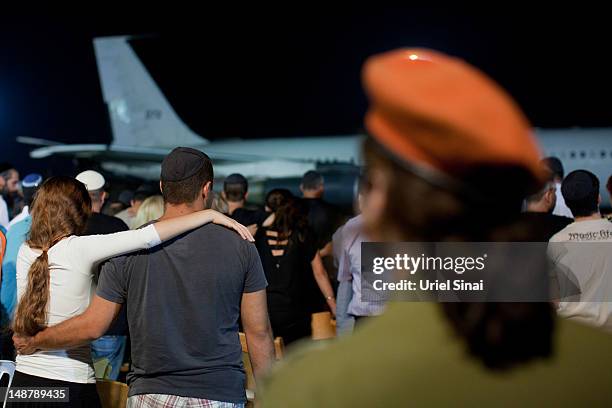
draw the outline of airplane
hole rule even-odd
[[[606,184],[608,180],[612,175],[612,128],[571,128],[567,129],[534,129],[539,142],[543,157],[555,156],[561,160],[566,175],[574,170],[583,169],[589,170],[596,175],[600,183],[601,206],[608,209],[612,206]]]
[[[30,152],[31,158],[44,158],[57,155],[98,162],[102,169],[113,174],[155,180],[159,177],[161,160],[176,146],[194,147],[207,153],[214,162],[216,176],[222,178],[232,173],[241,173],[252,181],[272,181],[272,185],[290,185],[295,192],[301,175],[308,170],[319,168],[326,171],[326,196],[332,201],[347,203],[354,199],[361,160],[360,151],[363,135],[232,140],[208,140],[196,134],[180,119],[130,44],[130,35],[94,38],[94,47],[103,96],[109,112],[113,138],[111,144],[62,144],[45,140],[22,137],[17,141],[39,147]],[[609,206],[610,200],[604,186],[612,171],[612,128],[588,129],[535,129],[545,156],[557,156],[562,160],[567,172],[580,168],[590,169],[599,177],[602,185],[602,204]]]

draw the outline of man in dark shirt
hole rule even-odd
[[[317,248],[320,252],[321,258],[335,293],[337,290],[337,269],[333,261],[331,246],[332,237],[334,232],[343,224],[345,220],[338,208],[323,199],[324,189],[324,178],[318,171],[310,170],[303,175],[300,187],[302,194],[301,206],[308,219],[309,227],[313,231]],[[307,290],[310,294],[311,304],[311,312],[317,312],[327,310],[327,305],[325,301],[319,294],[320,292],[313,279],[307,285]]]
[[[228,215],[235,220],[248,227],[251,233],[255,235],[258,226],[260,226],[269,214],[262,210],[251,209],[245,207],[248,194],[248,181],[242,174],[234,173],[225,178],[222,195],[228,206]]]
[[[83,235],[92,235],[114,233],[130,229],[121,219],[101,213],[103,207],[107,197],[107,192],[105,191],[106,181],[102,174],[92,170],[87,170],[77,174],[76,179],[85,185],[91,198],[92,208],[92,213],[87,223],[85,231]]]
[[[123,302],[127,304],[132,349],[132,370],[128,376],[129,392],[128,406],[240,406],[246,402],[242,350],[238,333],[238,321],[241,317],[255,379],[259,381],[272,362],[274,350],[266,303],[266,281],[261,263],[254,244],[243,240],[238,234],[214,224],[207,224],[150,249],[113,259],[103,266],[96,295],[88,309],[81,315],[48,328],[28,340],[24,353],[36,348],[53,349],[67,347],[97,338],[107,329]],[[176,148],[163,160],[161,176],[161,185],[166,207],[162,219],[172,218],[204,209],[207,196],[210,192],[213,178],[212,163],[204,153],[190,148]]]
[[[548,242],[552,236],[574,221],[573,219],[552,214],[556,204],[556,187],[554,181],[551,176],[542,190],[535,194],[526,198],[526,211],[522,214],[522,218],[530,224],[533,236],[530,238],[535,242]]]
[[[91,347],[96,377],[117,380],[120,372],[120,368],[123,363],[127,341],[128,330],[126,308],[122,307],[120,313],[111,325],[105,335],[92,342]],[[89,218],[83,235],[109,234],[129,230],[128,226],[118,218],[100,213],[108,196],[105,190],[106,181],[102,174],[92,170],[87,170],[77,174],[76,179],[86,185],[92,204],[92,212]],[[99,271],[94,278],[97,283],[99,276]]]
[[[335,206],[327,202],[323,199],[324,189],[324,179],[322,175],[316,171],[312,170],[304,174],[300,185],[300,189],[303,197],[302,202],[303,208],[308,218],[309,225],[316,237],[319,249],[321,249],[330,242],[333,234],[344,221],[341,213]]]

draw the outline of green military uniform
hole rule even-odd
[[[266,383],[261,396],[262,407],[338,407],[474,406],[612,406],[612,335],[571,321],[559,320],[556,326],[554,352],[553,357],[521,365],[508,372],[495,372],[488,370],[477,360],[467,354],[464,343],[453,334],[438,305],[431,303],[392,303],[384,315],[364,324],[352,337],[299,350],[278,366]]]

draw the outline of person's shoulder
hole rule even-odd
[[[32,263],[40,254],[40,250],[37,250],[30,247],[26,241],[20,245],[17,255],[17,260],[23,262],[28,263]]]
[[[112,268],[118,271],[122,271],[126,265],[130,264],[130,260],[133,260],[135,256],[141,252],[134,252],[128,254],[116,256],[112,258],[105,260],[101,265],[101,270],[108,270],[108,268]]]
[[[574,219],[567,217],[558,215],[550,214],[549,215],[551,220],[557,224],[557,225],[561,225],[564,227],[574,222]]]
[[[569,240],[569,233],[573,232],[575,231],[577,227],[578,222],[577,224],[574,220],[570,220],[572,221],[550,238],[549,242],[564,242]],[[562,217],[565,218],[567,217]]]
[[[12,225],[6,235],[7,240],[11,237],[18,235],[21,235],[28,232],[31,226],[31,216],[29,215]]]
[[[127,225],[124,221],[117,217],[104,214],[100,213],[97,213],[97,217],[100,221],[105,223],[110,227],[117,230],[117,232],[122,231],[128,230],[129,229]]]
[[[349,219],[345,224],[347,228],[361,228],[363,225],[363,219],[361,214]]]
[[[295,345],[292,353],[278,364],[264,385],[262,392],[262,407],[290,406],[305,407],[316,406],[318,401],[337,401],[337,395],[343,395],[339,406],[376,406],[374,401],[383,406],[396,406],[396,404],[386,404],[383,399],[378,400],[391,383],[396,385],[405,384],[398,374],[411,360],[417,369],[423,368],[432,361],[439,365],[449,354],[438,348],[442,343],[439,336],[447,336],[446,328],[442,323],[442,315],[434,304],[422,303],[393,305],[384,315],[365,322],[363,327],[352,335],[329,342],[303,343]],[[404,335],[413,335],[414,347],[404,347],[401,342]],[[378,385],[371,379],[386,375],[385,381]],[[362,353],[368,347],[376,347],[377,353]],[[409,330],[417,325],[423,328],[414,334]],[[407,323],[413,321],[413,325]]]
[[[239,245],[243,243],[248,243],[248,241],[244,240],[237,232],[224,226],[212,223],[208,223],[193,230],[194,237],[205,239],[209,242],[223,242],[223,244],[230,244]]]

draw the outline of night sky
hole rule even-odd
[[[612,126],[612,63],[609,55],[612,26],[593,17],[567,13],[561,18],[548,13],[536,16],[526,12],[510,13],[502,10],[486,15],[466,11],[403,8],[386,10],[356,9],[326,11],[307,9],[288,11],[282,16],[246,12],[242,15],[176,11],[152,16],[130,15],[33,17],[26,15],[0,16],[0,136],[2,144],[0,159],[13,161],[25,172],[50,166],[64,166],[63,162],[34,162],[27,160],[27,149],[14,143],[15,136],[37,137],[72,143],[110,142],[109,125],[99,86],[92,42],[94,36],[141,33],[147,35],[132,44],[181,117],[195,132],[210,139],[229,137],[279,137],[355,133],[361,128],[361,119],[367,105],[360,86],[360,66],[368,55],[401,46],[430,47],[462,57],[486,72],[503,85],[518,101],[534,124],[541,127]]]

